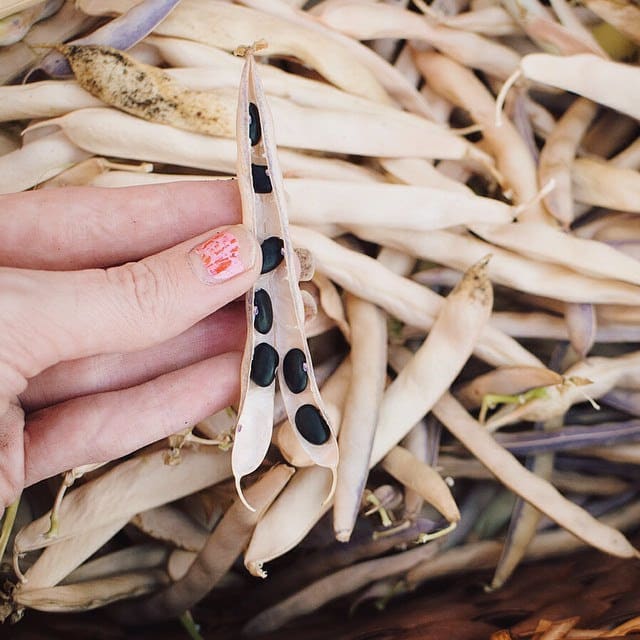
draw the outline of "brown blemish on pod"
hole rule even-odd
[[[232,137],[235,128],[233,110],[215,92],[193,91],[180,85],[161,69],[138,62],[127,54],[104,45],[59,45],[56,49],[67,58],[79,84],[92,95],[121,110],[149,121],[171,125],[178,128],[217,136]]]

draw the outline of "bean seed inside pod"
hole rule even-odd
[[[316,445],[322,445],[330,438],[330,430],[326,421],[317,408],[310,404],[305,404],[298,409],[295,416],[295,421],[296,427],[302,436],[310,443]]]
[[[262,253],[262,265],[261,274],[268,273],[277,267],[283,259],[283,252],[284,244],[282,239],[276,236],[272,236],[264,240],[261,245]]]
[[[257,106],[253,103],[249,103],[249,135],[252,146],[255,146],[260,141],[261,137],[261,123],[259,113]]]
[[[254,327],[260,334],[267,334],[271,329],[273,322],[273,312],[271,299],[267,291],[260,289],[255,292],[254,299],[254,306],[255,312],[254,323]]]
[[[306,358],[304,352],[299,349],[295,348],[288,351],[283,360],[283,372],[286,384],[293,393],[300,393],[306,388],[308,381],[308,375],[306,369]]]
[[[267,172],[267,166],[255,164],[251,163],[252,181],[255,193],[262,194],[270,193],[273,191],[271,180]]]
[[[267,343],[260,343],[255,347],[252,360],[251,367],[250,377],[256,385],[263,387],[268,387],[273,381],[275,377],[275,373],[279,362],[279,357],[277,352],[272,346]]]

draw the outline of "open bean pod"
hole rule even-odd
[[[295,253],[288,232],[288,220],[282,175],[276,153],[271,115],[256,69],[252,48],[248,48],[240,86],[237,122],[238,163],[238,180],[241,194],[244,225],[253,231],[261,244],[263,261],[261,275],[247,295],[247,320],[248,332],[242,367],[241,398],[232,459],[232,466],[238,492],[242,498],[241,479],[260,465],[265,456],[271,439],[275,382],[277,375],[288,417],[303,449],[314,463],[332,469],[334,476],[338,460],[337,443],[321,400],[304,331],[304,305],[299,287]]]

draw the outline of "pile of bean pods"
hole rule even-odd
[[[251,198],[268,195],[273,224],[280,224],[291,292],[261,285],[249,301],[258,308],[256,340],[278,326],[286,303],[301,312],[295,340],[285,329],[280,340],[292,343],[280,389],[266,398],[250,389],[274,386],[275,371],[249,373],[257,352],[250,342],[241,402],[122,460],[70,470],[60,481],[26,489],[18,507],[5,516],[0,548],[5,542],[0,618],[16,622],[28,609],[70,613],[109,605],[118,621],[138,624],[179,616],[195,638],[199,602],[234,589],[250,595],[243,633],[267,633],[340,597],[345,604],[387,600],[441,577],[477,569],[492,570],[486,589],[500,589],[522,562],[562,555],[588,545],[633,562],[640,553],[624,535],[640,525],[638,490],[640,451],[640,96],[640,6],[615,0],[327,0],[316,2],[289,0],[0,0],[0,193],[81,185],[108,187],[238,177],[246,218]],[[236,431],[239,415],[263,416],[256,439]],[[574,623],[541,629],[536,637],[581,638]],[[287,419],[291,393],[308,393],[306,416]],[[255,69],[247,75],[237,47],[255,44],[244,50]],[[241,161],[243,127],[254,147]],[[270,168],[258,181],[256,153]],[[239,96],[252,108],[236,120]],[[616,631],[619,636],[638,629],[634,620]],[[44,494],[51,510],[38,518]]]

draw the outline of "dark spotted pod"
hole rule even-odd
[[[267,387],[273,382],[279,361],[279,357],[277,352],[272,346],[267,343],[260,343],[255,347],[252,360],[251,367],[250,377],[256,385],[263,387]]]
[[[282,239],[276,236],[272,236],[264,240],[261,245],[262,255],[262,264],[261,275],[269,272],[276,268],[282,261],[284,256],[283,254],[284,244]]]
[[[252,182],[255,193],[260,194],[265,194],[270,193],[273,191],[271,180],[267,172],[267,166],[255,164],[251,163]]]
[[[267,291],[260,289],[255,292],[254,299],[254,308],[255,312],[254,321],[254,327],[260,334],[266,334],[271,330],[273,322],[273,312],[271,299]]]
[[[294,393],[300,393],[306,388],[308,381],[308,375],[306,369],[306,356],[302,350],[295,348],[288,351],[283,360],[283,372],[285,381],[289,389]]]
[[[330,430],[326,421],[318,409],[314,406],[310,404],[305,404],[298,409],[295,416],[295,421],[296,427],[304,439],[315,445],[322,445],[330,438]]]
[[[261,137],[261,123],[259,113],[257,106],[253,103],[249,103],[249,135],[252,146],[255,146],[260,141]]]

